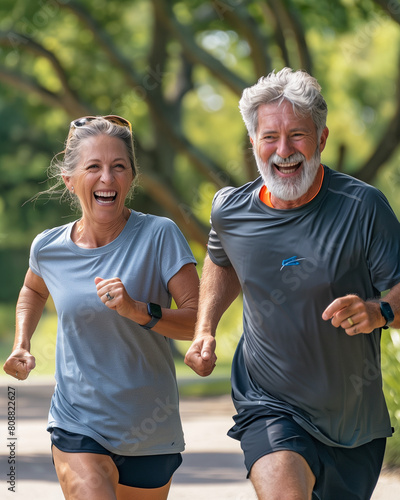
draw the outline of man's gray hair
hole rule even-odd
[[[283,101],[287,101],[292,104],[294,112],[302,116],[311,116],[316,127],[319,138],[326,125],[327,109],[327,105],[323,97],[320,92],[321,88],[316,79],[303,70],[294,71],[289,68],[284,68],[276,73],[274,71],[265,77],[261,77],[255,85],[245,89],[239,102],[239,108],[241,113],[250,137],[255,140],[258,126],[258,109],[261,104],[270,104],[276,102],[279,106]]]

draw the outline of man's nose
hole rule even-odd
[[[286,158],[293,154],[295,151],[291,142],[289,138],[285,137],[281,137],[279,140],[277,147],[276,154],[277,154],[282,158]]]

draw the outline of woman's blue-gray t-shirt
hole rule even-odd
[[[125,227],[116,239],[104,247],[88,249],[77,246],[71,239],[72,223],[45,231],[36,237],[31,248],[30,269],[44,280],[54,301],[58,316],[58,325],[56,351],[56,384],[49,414],[48,429],[55,427],[89,436],[110,451],[122,455],[142,455],[176,453],[185,449],[179,413],[175,370],[169,339],[153,331],[149,331],[105,306],[97,295],[95,277],[106,279],[117,277],[121,279],[129,295],[137,301],[157,303],[167,309],[172,304],[167,282],[185,265],[196,262],[183,235],[171,220],[132,211]]]

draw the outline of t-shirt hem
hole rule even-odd
[[[223,262],[219,259],[215,257],[209,249],[208,249],[207,253],[211,260],[214,264],[220,267],[228,267],[232,265],[229,259],[224,260]]]
[[[169,282],[171,278],[175,276],[182,268],[183,267],[188,264],[192,264],[196,265],[197,261],[193,258],[189,257],[184,257],[173,266],[166,274],[165,279],[167,283]]]
[[[168,447],[168,449],[162,448],[153,448],[146,450],[139,449],[134,453],[129,453],[126,451],[113,446],[108,442],[96,433],[90,432],[87,428],[83,429],[76,426],[57,422],[49,422],[46,430],[50,433],[53,428],[59,428],[68,432],[77,433],[91,438],[110,452],[122,456],[137,456],[160,455],[184,452],[185,448],[184,444],[172,447]],[[138,444],[133,442],[131,446],[135,446]]]

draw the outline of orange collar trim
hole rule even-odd
[[[271,201],[271,194],[265,184],[261,187],[259,194],[259,197],[262,202],[271,208],[275,208],[274,207]],[[312,196],[306,200],[304,204],[306,204],[316,197],[320,190],[321,189],[324,177],[324,170],[322,164],[320,166],[322,173],[320,183],[317,192]]]

